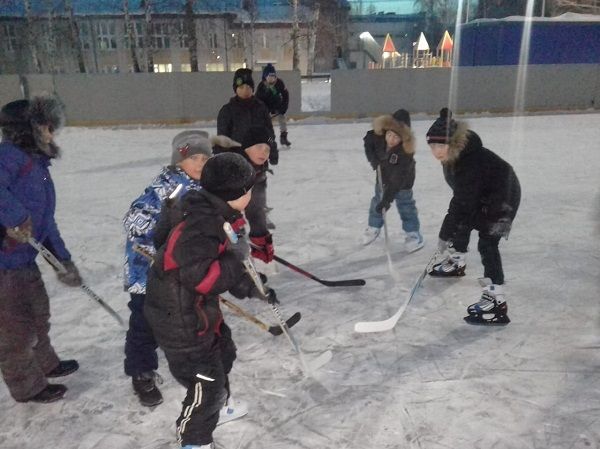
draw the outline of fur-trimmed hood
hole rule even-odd
[[[391,130],[402,138],[402,146],[406,154],[415,154],[415,140],[414,135],[411,129],[403,123],[400,122],[394,119],[393,115],[381,115],[383,116],[376,117],[373,122],[373,129],[376,135],[384,136],[386,131]]]
[[[447,161],[444,163],[449,164],[453,164],[457,160],[461,153],[465,148],[470,139],[474,137],[479,140],[479,144],[481,145],[481,140],[476,134],[469,130],[467,124],[464,122],[457,121],[457,128],[454,134],[450,138],[448,142],[449,148]]]
[[[59,148],[53,141],[48,144],[43,142],[39,127],[45,125],[54,130],[54,132],[63,127],[65,119],[64,106],[55,96],[38,96],[28,100],[19,100],[8,103],[0,109],[0,125],[3,137],[9,140],[27,153],[41,152],[52,158],[59,156]]]

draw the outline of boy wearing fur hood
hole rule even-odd
[[[36,261],[37,251],[28,242],[31,237],[43,244],[66,268],[67,273],[57,273],[59,281],[69,286],[78,287],[82,285],[82,280],[60,235],[54,218],[56,197],[49,169],[51,160],[59,156],[59,149],[54,140],[54,135],[64,122],[64,107],[55,97],[36,97],[30,100],[19,100],[6,104],[0,111],[0,127],[3,131],[0,146],[0,370],[11,395],[16,401],[48,403],[61,399],[68,388],[61,384],[49,384],[47,379],[64,376],[77,370],[79,365],[75,360],[60,361],[49,339],[49,299]]]
[[[446,259],[432,267],[430,275],[444,277],[465,276],[466,258],[471,231],[475,229],[479,231],[478,248],[484,268],[484,278],[480,279],[483,289],[480,301],[468,307],[466,321],[473,324],[506,324],[510,322],[503,290],[504,278],[502,263],[498,247],[501,236],[507,239],[520,202],[520,185],[512,166],[497,155],[483,146],[480,137],[463,123],[453,120],[451,112],[445,107],[427,133],[427,141],[434,157],[442,163],[444,177],[454,193],[439,233],[438,250],[442,253],[448,252]]]
[[[211,156],[213,140],[209,139],[208,133],[200,130],[187,130],[179,133],[172,140],[170,165],[164,168],[139,197],[133,201],[123,220],[126,236],[124,273],[125,289],[130,295],[129,308],[131,312],[128,329],[126,335],[124,369],[126,375],[132,377],[132,386],[142,405],[150,407],[160,404],[164,398],[155,383],[156,376],[155,371],[158,367],[157,344],[143,314],[143,308],[146,295],[147,273],[150,266],[150,260],[138,250],[150,255],[156,254],[153,242],[157,233],[164,232],[168,233],[170,229],[162,231],[159,227],[162,206],[166,198],[181,185],[180,196],[191,190],[200,190],[199,182],[204,165]]]
[[[406,234],[405,241],[405,248],[407,252],[414,252],[424,247],[424,240],[420,232],[420,223],[412,189],[415,180],[414,137],[410,127],[410,115],[406,110],[400,109],[392,115],[384,115],[376,118],[373,123],[373,130],[369,131],[364,138],[365,154],[373,169],[377,171],[375,186],[375,193],[370,204],[368,219],[368,226],[364,233],[363,244],[367,245],[373,242],[379,235],[384,222],[383,213],[390,208],[394,200],[402,222],[402,227]]]

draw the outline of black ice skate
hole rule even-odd
[[[465,321],[470,324],[485,325],[507,325],[510,321],[507,315],[507,306],[502,289],[501,285],[492,284],[484,287],[481,298],[477,303],[471,305],[467,308],[468,316],[464,317]]]
[[[138,396],[141,404],[148,407],[153,407],[163,402],[163,397],[155,382],[162,383],[162,378],[156,373],[152,371],[149,371],[133,377],[132,380],[133,389]]]
[[[288,133],[286,132],[281,132],[280,135],[280,144],[285,147],[289,148],[291,145],[291,143],[287,138]]]
[[[449,255],[441,262],[434,265],[430,271],[429,274],[434,277],[460,277],[465,275],[466,262],[465,261],[465,253],[456,252],[450,255]]]

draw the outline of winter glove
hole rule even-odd
[[[252,292],[252,296],[260,299],[267,302],[269,304],[274,305],[279,304],[276,294],[274,290],[270,288],[265,288],[266,292],[265,294],[262,294],[259,289],[255,287]]]
[[[78,269],[72,261],[63,261],[62,263],[66,270],[66,272],[57,272],[57,276],[58,280],[68,286],[75,287],[80,287],[83,282],[80,276]]]
[[[279,151],[276,149],[271,149],[271,151],[269,155],[269,160],[270,164],[275,165],[279,164],[278,163],[279,157]]]
[[[274,249],[273,245],[272,236],[269,232],[266,235],[257,237],[250,236],[250,240],[252,244],[251,255],[255,258],[259,259],[266,263],[270,263],[273,259],[274,253]]]
[[[29,238],[31,238],[33,234],[32,222],[29,216],[25,221],[18,226],[11,228],[6,228],[6,235],[12,239],[20,243],[28,243]]]
[[[382,200],[375,206],[375,211],[380,214],[383,213],[384,209],[386,211],[390,208],[391,204],[389,202]]]

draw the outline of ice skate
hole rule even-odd
[[[363,234],[362,241],[362,245],[366,246],[370,244],[377,239],[381,231],[381,228],[378,228],[369,226],[365,230]]]
[[[214,443],[208,443],[210,444],[202,445],[187,445],[182,447],[181,449],[215,449],[215,447]]]
[[[286,132],[281,132],[280,135],[280,142],[281,146],[287,149],[288,149],[291,147],[291,143],[287,138],[288,133]]]
[[[491,284],[483,288],[481,299],[467,308],[468,316],[464,317],[465,321],[470,324],[491,325],[507,325],[510,321],[507,315],[507,305],[504,296],[502,285]]]
[[[219,419],[217,425],[220,425],[230,421],[238,419],[244,416],[248,413],[248,407],[246,402],[237,400],[235,402],[232,397],[229,397],[224,407],[220,410]]]
[[[407,232],[405,239],[405,252],[412,253],[424,247],[425,242],[423,236],[418,232]]]
[[[132,383],[134,391],[139,398],[141,404],[148,407],[153,407],[163,402],[163,397],[155,382],[162,383],[162,379],[157,373],[150,371],[132,377]]]
[[[465,259],[465,253],[456,252],[449,255],[441,262],[434,265],[430,271],[429,274],[434,277],[460,277],[465,275],[466,262]]]

